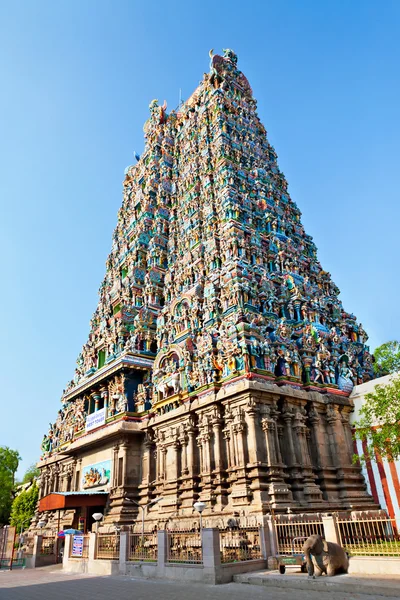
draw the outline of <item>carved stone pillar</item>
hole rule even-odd
[[[112,457],[113,465],[112,486],[112,488],[116,488],[118,485],[118,475],[119,465],[118,461],[119,451],[119,446],[117,443],[113,448],[113,459]]]
[[[144,449],[143,455],[142,470],[142,486],[149,486],[152,479],[151,477],[152,457],[153,442],[151,430],[147,430],[145,436],[143,443]]]
[[[286,403],[283,410],[282,415],[284,423],[284,443],[281,447],[281,451],[284,449],[283,453],[288,469],[287,469],[291,482],[291,487],[294,499],[302,503],[304,499],[304,492],[302,480],[302,475],[300,469],[300,464],[297,457],[293,436],[293,428],[294,408]]]
[[[226,446],[226,451],[228,466],[229,471],[236,465],[234,446],[232,427],[233,415],[228,405],[225,410],[225,427],[223,430],[223,435],[225,442]]]
[[[181,449],[181,471],[183,476],[188,475],[188,465],[187,454],[188,436],[183,427],[180,431],[179,437],[179,441]]]
[[[176,437],[170,445],[170,450],[172,454],[172,458],[170,468],[170,475],[169,480],[177,482],[179,475],[179,456],[180,446],[179,442]]]
[[[189,421],[186,429],[188,437],[187,450],[187,467],[189,476],[193,477],[196,473],[195,445],[196,441],[196,429],[194,425],[193,421]]]
[[[165,480],[166,478],[166,464],[167,448],[165,444],[161,446],[161,457],[160,472],[160,476],[161,480]]]
[[[310,442],[312,462],[320,483],[319,484],[325,500],[334,502],[338,497],[335,467],[333,465],[331,457],[329,435],[327,436],[321,415],[318,411],[317,406],[313,405],[310,410],[308,416],[308,420],[310,428],[311,444]]]
[[[326,415],[326,420],[328,424],[329,439],[332,461],[336,469],[336,478],[338,483],[337,487],[339,492],[339,497],[342,499],[346,497],[346,489],[344,481],[344,474],[342,466],[343,464],[343,448],[340,447],[342,441],[342,446],[344,441],[337,438],[338,428],[340,428],[340,433],[342,433],[342,428],[340,420],[340,415],[337,409],[334,405],[328,405]]]
[[[262,429],[265,435],[266,460],[267,465],[270,466],[276,464],[276,460],[273,436],[274,434],[274,425],[271,421],[270,416],[266,416],[261,419]]]
[[[348,459],[348,465],[353,465],[353,453],[354,455],[353,446],[353,439],[350,422],[350,413],[343,409],[340,414],[342,426],[344,434],[344,439],[346,440]]]
[[[247,439],[248,455],[248,460],[250,464],[257,464],[260,462],[259,453],[259,437],[258,433],[259,427],[259,423],[258,419],[259,413],[259,409],[254,399],[250,398],[246,406],[245,411],[247,416],[248,432]]]
[[[128,485],[129,485],[128,465],[127,464],[128,443],[125,440],[121,445],[122,456],[123,462],[123,467],[122,486],[124,487]]]
[[[239,421],[239,422],[234,423],[233,428],[236,449],[237,461],[237,466],[243,468],[245,464],[244,436],[245,426],[243,422]]]
[[[286,440],[286,446],[285,461],[289,467],[297,467],[297,462],[293,439],[292,428],[292,422],[294,415],[291,407],[285,407],[284,411],[282,415],[284,423],[284,429]]]
[[[318,486],[316,485],[307,440],[307,428],[305,424],[306,412],[303,407],[297,406],[295,409],[293,427],[295,434],[298,461],[301,465],[303,481],[303,490],[305,498],[309,504],[313,505],[322,503],[322,493]]]
[[[221,434],[222,420],[218,414],[213,415],[211,422],[213,434],[213,439],[214,443],[213,446],[214,464],[214,468],[216,472],[220,472],[223,466],[222,462],[221,447]]]

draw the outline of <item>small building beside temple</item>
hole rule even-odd
[[[193,505],[197,500],[205,501],[204,523],[224,525],[231,519],[247,519],[259,522],[272,511],[300,513],[377,508],[374,498],[369,494],[360,468],[352,462],[353,449],[350,419],[353,403],[349,396],[354,387],[374,377],[365,330],[353,314],[344,310],[337,287],[318,261],[316,246],[301,224],[301,212],[290,196],[287,182],[277,163],[277,156],[258,117],[250,83],[238,68],[236,54],[225,49],[223,56],[210,54],[210,69],[190,98],[170,114],[156,99],[150,103],[150,116],[144,125],[145,150],[125,172],[123,199],[89,336],[78,357],[74,376],[64,391],[56,420],[43,437],[39,510],[32,526],[55,530],[65,527],[91,529],[95,511],[104,514],[103,527],[136,523],[140,507],[162,498],[146,512],[147,527],[161,527],[173,522],[188,528],[196,520]]]

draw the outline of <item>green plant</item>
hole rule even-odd
[[[30,488],[26,491],[21,492],[15,499],[12,505],[10,523],[17,528],[17,531],[21,531],[28,526],[35,513],[38,499],[39,490],[35,482],[34,482]]]

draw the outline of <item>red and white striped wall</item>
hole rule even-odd
[[[367,485],[368,490],[375,500],[384,509],[385,509],[390,517],[400,523],[400,460],[390,462],[382,457],[378,452],[375,452],[375,456],[369,460],[362,464],[362,469]],[[373,391],[374,387],[378,384],[383,385],[389,382],[391,376],[389,375],[354,387],[353,391],[350,398],[354,401],[354,412],[351,420],[353,423],[358,419],[359,411],[365,400],[365,395]],[[366,441],[357,440],[354,444],[355,454],[362,455],[366,453]]]

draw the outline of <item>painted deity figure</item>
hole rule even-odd
[[[339,374],[337,383],[339,388],[340,389],[346,392],[351,392],[354,386],[353,378],[354,376],[352,371],[348,363],[348,358],[346,355],[341,361],[339,367]]]

